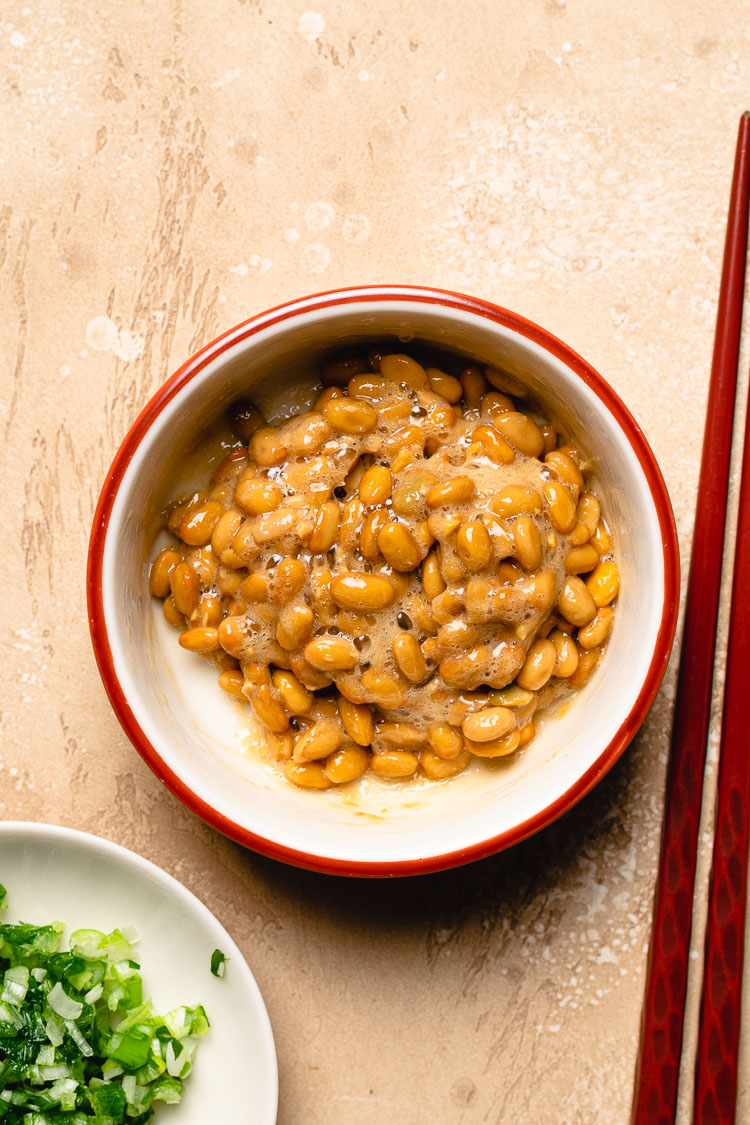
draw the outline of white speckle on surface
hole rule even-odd
[[[304,269],[314,274],[322,273],[328,266],[330,262],[330,251],[326,245],[315,243],[306,247],[302,253],[301,258],[301,263]]]
[[[90,320],[86,326],[85,337],[87,345],[95,351],[107,351],[111,349],[117,339],[118,332],[117,327],[113,320],[106,316],[98,316]]]
[[[228,267],[229,272],[238,276],[243,277],[247,276],[250,267],[245,263],[240,263],[233,266]]]
[[[298,211],[299,211],[299,206],[300,206],[298,202],[295,201],[290,204],[290,210],[294,213]]]
[[[262,258],[259,265],[259,271],[262,275],[266,273],[272,268],[272,260],[268,258]]]
[[[324,202],[316,202],[309,205],[306,209],[304,215],[305,223],[308,229],[312,231],[318,231],[327,228],[332,223],[334,216],[334,209],[331,204]]]
[[[365,242],[369,238],[370,232],[370,223],[366,216],[361,214],[351,214],[345,219],[342,225],[342,235],[345,241],[352,244],[360,244]]]
[[[599,914],[604,908],[607,895],[607,887],[604,883],[594,882],[590,885],[589,901],[587,902],[585,918],[590,919]],[[585,935],[581,936],[585,941]]]
[[[596,964],[602,964],[609,963],[616,964],[617,960],[615,956],[612,952],[608,945],[604,945],[601,949],[596,959]]]
[[[85,335],[87,344],[95,351],[112,351],[116,357],[126,362],[136,359],[144,352],[145,340],[141,335],[126,328],[118,329],[115,323],[111,318],[104,316],[92,318],[87,325]],[[81,358],[87,358],[88,352],[84,350],[80,353]]]
[[[325,20],[321,14],[311,10],[302,14],[299,19],[297,25],[297,30],[303,39],[311,42],[319,38],[325,27]]]
[[[238,67],[227,72],[215,80],[210,87],[213,90],[218,90],[228,85],[236,79],[242,72],[242,68]]]
[[[249,263],[252,268],[257,268],[260,263],[260,257],[257,253],[250,256]]]
[[[628,881],[632,881],[634,875],[636,871],[636,859],[635,848],[631,845],[623,855],[623,861],[619,869],[621,876]]]
[[[299,231],[295,228],[287,228],[284,232],[284,236],[285,240],[289,243],[294,243],[298,241],[299,237]]]
[[[112,347],[113,354],[119,359],[128,362],[135,360],[143,354],[145,344],[145,340],[141,335],[126,328],[121,328]]]
[[[368,71],[365,69],[361,69],[358,74],[358,80],[361,82],[367,82],[370,76]]]
[[[19,30],[13,30],[9,37],[11,45],[19,49],[24,47],[26,43],[26,38]]]
[[[59,367],[58,372],[61,377],[66,378],[71,374],[71,370],[70,365],[64,364]]]

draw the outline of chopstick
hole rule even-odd
[[[738,363],[748,230],[748,203],[750,196],[750,114],[745,113],[740,120],[730,201],[698,491],[698,497],[667,782],[666,803],[633,1104],[632,1125],[671,1125],[675,1116],[681,1051],[698,839],[710,711]]]
[[[750,410],[746,418],[730,620],[717,794],[717,812],[712,861],[700,1025],[696,1063],[694,1121],[702,1125],[729,1125],[735,1119],[747,889],[748,851],[750,840],[750,611]]]

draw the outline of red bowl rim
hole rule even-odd
[[[603,377],[567,345],[541,327],[518,314],[484,300],[449,291],[425,287],[396,285],[357,287],[324,292],[283,304],[240,323],[201,349],[174,373],[146,404],[122,442],[105,479],[97,505],[90,539],[87,570],[87,607],[93,648],[104,687],[122,728],[150,769],[185,806],[222,834],[262,854],[288,864],[328,874],[373,877],[405,876],[436,872],[487,857],[524,840],[551,823],[584,797],[619,759],[641,725],[655,697],[667,667],[676,628],[679,600],[679,549],[674,517],[666,486],[648,442],[631,413]],[[131,709],[117,675],[108,636],[103,603],[102,566],[108,526],[116,496],[126,470],[150,426],[173,397],[213,359],[235,345],[262,330],[299,315],[340,305],[389,300],[430,304],[482,316],[512,330],[544,348],[574,371],[603,403],[622,428],[646,478],[657,513],[662,537],[664,565],[664,598],[662,616],[652,660],[635,703],[613,739],[584,774],[556,800],[526,821],[469,847],[427,857],[396,861],[360,861],[319,855],[286,846],[253,832],[222,814],[189,788],[165,762],[145,735]]]

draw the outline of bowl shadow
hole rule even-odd
[[[557,891],[580,882],[582,869],[597,880],[606,878],[606,868],[624,857],[634,842],[630,812],[636,799],[635,788],[657,748],[640,735],[595,789],[551,825],[528,839],[494,856],[438,873],[395,878],[365,879],[322,874],[288,866],[235,845],[241,866],[252,869],[252,880],[271,896],[294,900],[298,908],[324,918],[330,927],[366,932],[373,936],[424,934],[425,928],[459,930],[472,922],[494,923],[500,916],[510,919],[510,926],[529,910],[543,909],[558,898]]]

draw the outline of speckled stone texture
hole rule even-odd
[[[373,0],[368,4],[177,0],[94,5],[82,0],[9,0],[1,12],[3,208],[0,212],[3,546],[0,808],[1,816],[71,824],[124,843],[175,874],[210,906],[242,946],[266,998],[280,1053],[280,1125],[533,1123],[537,1125],[622,1125],[629,1113],[659,837],[675,665],[638,739],[596,791],[547,832],[504,855],[449,874],[394,883],[351,882],[293,871],[244,851],[209,830],[171,798],[140,760],[113,718],[94,665],[86,622],[84,571],[90,517],[110,458],[145,399],[197,347],[250,314],[306,292],[365,282],[414,282],[475,293],[521,312],[565,339],[605,375],[640,420],[662,467],[675,504],[686,573],[736,124],[746,96],[750,48],[745,5],[561,0],[455,3],[438,0]],[[743,1065],[738,1120],[750,1120],[750,1081]],[[687,1049],[693,1045],[698,993],[692,980]],[[711,838],[708,810],[700,877],[701,903]],[[691,1081],[685,1082],[680,1105],[687,1121]]]

